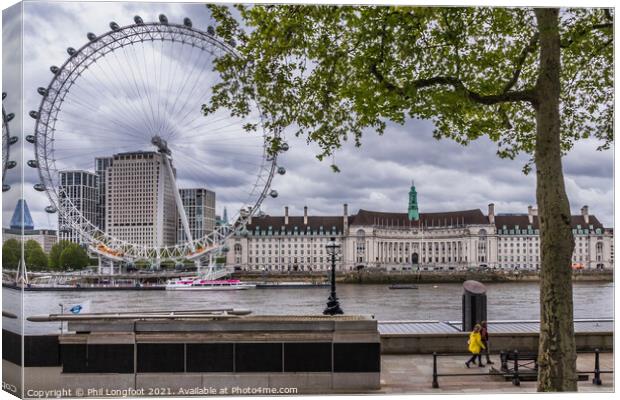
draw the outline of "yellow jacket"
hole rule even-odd
[[[473,354],[478,354],[480,353],[482,349],[486,349],[481,339],[481,334],[478,332],[472,331],[470,334],[468,343],[469,345],[468,350]]]

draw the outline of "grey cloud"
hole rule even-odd
[[[287,175],[275,177],[273,186],[281,194],[277,199],[267,198],[262,209],[269,214],[280,214],[284,205],[290,205],[291,213],[300,214],[306,204],[314,214],[341,214],[343,203],[349,203],[350,214],[361,208],[388,211],[406,211],[409,186],[415,180],[422,212],[477,208],[485,211],[488,203],[495,202],[497,212],[525,212],[528,205],[535,204],[535,175],[524,176],[520,170],[529,157],[524,155],[515,160],[501,160],[496,155],[496,145],[486,138],[482,138],[465,147],[446,139],[437,142],[432,136],[433,125],[427,121],[409,120],[404,126],[390,124],[383,137],[371,132],[365,132],[361,148],[356,148],[349,142],[336,154],[335,161],[343,171],[336,175],[329,167],[330,161],[320,162],[314,156],[319,152],[315,145],[306,145],[304,138],[288,138],[292,148],[280,158],[279,163],[287,168]],[[166,13],[170,20],[181,21],[184,16],[191,17],[196,27],[205,27],[212,22],[203,4],[120,3],[29,3],[26,26],[28,63],[24,67],[26,112],[38,106],[40,98],[36,93],[36,86],[46,86],[51,78],[48,66],[65,61],[67,46],[77,47],[86,41],[86,32],[102,33],[108,30],[108,23],[113,20],[122,25],[131,23],[134,14],[139,14],[147,21],[156,19],[160,12]],[[611,151],[596,153],[594,140],[583,140],[564,159],[567,189],[574,213],[578,212],[582,204],[589,204],[591,212],[607,225],[613,225],[613,155]],[[222,154],[209,155],[223,168],[209,179],[209,184],[217,187],[218,213],[226,202],[230,212],[241,203],[234,187],[247,184],[248,176],[239,176],[233,163],[227,162]],[[26,167],[24,173],[26,195],[36,222],[40,227],[56,225],[54,221],[42,209],[48,204],[45,194],[32,191],[32,185],[38,181],[37,171]],[[180,186],[204,186],[200,165],[184,170],[178,165]],[[191,143],[179,160],[199,158],[200,140]],[[30,117],[25,117],[24,132],[31,132],[34,125]],[[31,146],[24,147],[24,160],[34,158]],[[97,138],[82,137],[85,148],[97,142]],[[103,116],[115,111],[114,106],[101,111]],[[124,93],[124,101],[129,101],[132,92]],[[5,208],[3,218],[13,211]],[[91,159],[78,164],[93,164]]]

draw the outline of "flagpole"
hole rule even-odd
[[[64,314],[64,305],[63,303],[59,303],[59,306],[61,310],[61,314]],[[61,319],[60,324],[60,333],[62,336],[63,332],[63,322]]]

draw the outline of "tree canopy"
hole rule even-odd
[[[76,269],[80,270],[88,266],[90,262],[87,252],[79,245],[75,243],[70,243],[65,246],[60,255],[59,259],[59,263],[60,267],[64,270],[71,269]]]
[[[48,266],[48,259],[47,255],[43,250],[41,246],[37,241],[33,240],[28,240],[25,242],[24,249],[25,259],[26,265],[29,270],[45,270]]]
[[[52,246],[49,256],[49,268],[56,270],[60,270],[62,269],[60,261],[60,258],[62,251],[73,242],[66,240],[61,240]]]
[[[294,126],[295,133],[319,144],[321,148],[320,159],[334,152],[349,137],[359,146],[365,128],[383,134],[387,121],[403,123],[410,117],[434,121],[436,138],[447,137],[464,144],[485,135],[498,144],[498,156],[513,158],[520,152],[534,154],[535,122],[534,108],[539,56],[539,36],[533,10],[528,8],[450,7],[355,7],[290,5],[286,6],[237,6],[243,19],[243,25],[236,21],[226,6],[208,6],[218,23],[216,34],[237,44],[238,56],[225,55],[215,63],[224,80],[215,86],[213,96],[203,109],[207,114],[223,107],[239,114],[247,113],[256,101],[267,117],[267,129],[276,130]],[[609,68],[613,58],[613,19],[610,11],[602,9],[567,9],[562,11],[560,25],[562,56],[561,80],[562,150],[567,151],[577,139],[593,136],[601,139],[601,148],[608,148],[613,139],[613,69]]]
[[[21,256],[21,245],[19,241],[15,239],[8,239],[3,243],[2,254],[2,264],[4,268],[17,269],[19,265],[19,263]]]

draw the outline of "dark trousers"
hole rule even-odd
[[[488,363],[490,360],[489,345],[488,341],[483,341],[483,343],[485,347],[482,351],[481,353],[483,353],[486,355],[486,359]]]
[[[473,354],[471,358],[467,361],[467,364],[472,363],[476,364],[475,363],[476,357],[478,360],[478,364],[481,365],[482,363],[481,358],[481,354]]]

